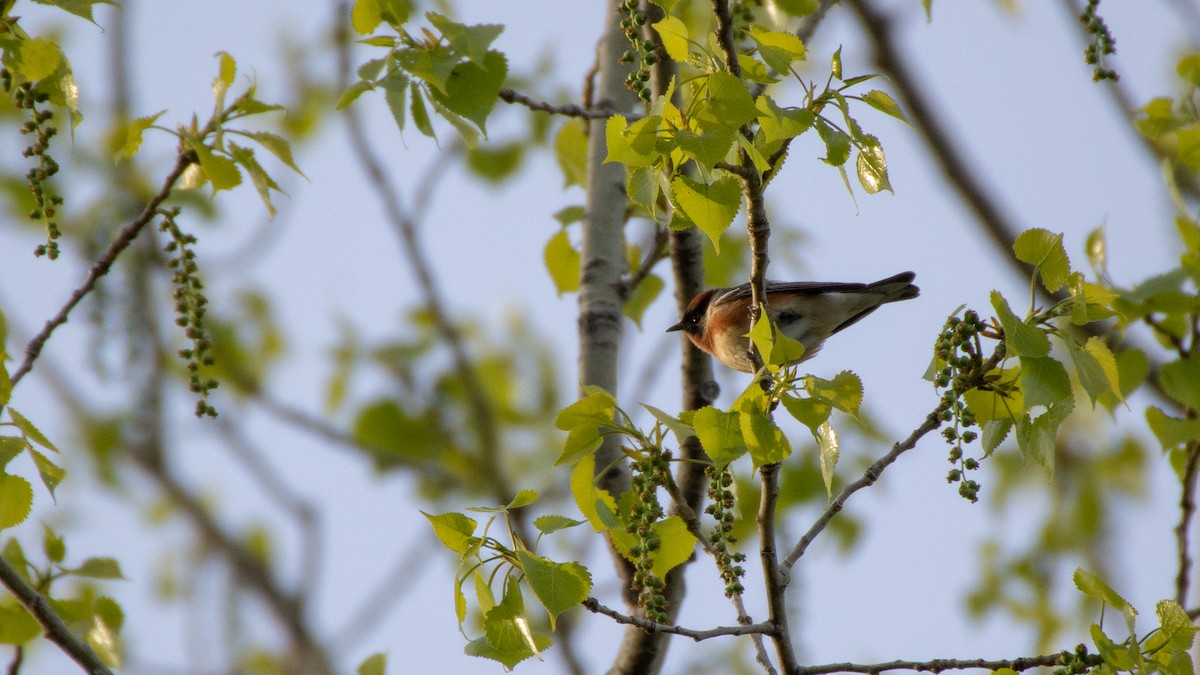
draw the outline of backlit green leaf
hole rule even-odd
[[[1073,396],[1070,378],[1062,363],[1052,357],[1020,357],[1021,377],[1020,382],[1026,410],[1039,405],[1045,406],[1072,401]]]
[[[125,579],[121,571],[119,563],[116,559],[109,557],[92,557],[84,560],[82,564],[77,568],[70,571],[78,576],[101,579]]]
[[[586,122],[579,120],[569,120],[564,123],[555,137],[554,146],[556,158],[564,177],[564,187],[575,185],[584,186],[587,178],[587,145]]]
[[[710,406],[705,406],[695,412],[692,418],[693,426],[706,454],[711,458],[718,469],[722,468],[746,453],[747,448],[742,435],[738,412],[726,412]]]
[[[65,58],[59,45],[52,40],[44,38],[15,39],[6,37],[0,40],[0,48],[3,48],[5,56],[5,65],[19,80],[34,82],[49,77],[63,64]]]
[[[650,274],[643,278],[634,289],[622,306],[622,313],[640,328],[642,316],[646,310],[657,298],[665,286],[663,279],[655,274]]]
[[[900,120],[911,126],[900,107],[891,96],[884,92],[879,90],[871,90],[862,97],[863,101],[876,109]]]
[[[557,563],[546,558],[521,550],[518,557],[530,588],[546,610],[550,617],[551,629],[555,629],[557,616],[562,612],[580,605],[590,594],[591,586],[591,577],[587,568],[576,562]]]
[[[480,61],[463,62],[457,65],[451,72],[445,83],[444,91],[434,88],[431,93],[435,99],[451,111],[473,122],[486,137],[486,120],[498,100],[499,92],[507,76],[507,58],[499,52],[491,51]]]
[[[474,544],[477,539],[474,534],[478,524],[475,520],[461,513],[451,512],[438,515],[432,515],[422,511],[421,513],[429,520],[438,539],[449,549],[461,555],[466,553]]]
[[[484,60],[491,45],[504,29],[504,25],[488,24],[468,25],[457,23],[435,12],[427,12],[426,17],[441,33],[451,48],[466,56],[469,60],[477,62]]]
[[[664,48],[671,59],[680,63],[684,63],[688,61],[689,37],[687,29],[682,20],[673,16],[667,16],[662,20],[652,25],[662,40]]]
[[[875,194],[883,190],[894,192],[890,184],[887,172],[887,166],[882,147],[874,136],[867,135],[863,137],[862,144],[856,162],[856,170],[860,183],[868,194]]]
[[[781,462],[789,456],[792,450],[789,441],[767,412],[764,393],[755,382],[742,396],[736,404],[742,435],[749,453],[756,467],[766,464]]]
[[[1005,332],[1006,345],[1008,355],[1015,356],[1043,357],[1049,355],[1050,345],[1049,340],[1043,331],[1020,320],[1012,311],[1006,299],[997,291],[993,291],[990,296],[992,305]]]
[[[579,287],[581,255],[571,244],[565,229],[560,229],[548,242],[544,251],[544,262],[559,295],[564,293],[577,291]]]
[[[849,158],[851,145],[851,139],[847,134],[833,127],[818,116],[814,123],[819,135],[826,146],[826,156],[821,160],[832,166],[843,166]]]
[[[387,655],[384,653],[375,653],[363,660],[358,666],[356,670],[357,675],[386,675],[387,663]]]
[[[665,577],[670,571],[690,558],[695,550],[696,538],[688,531],[685,522],[678,516],[671,516],[654,524],[653,529],[659,540],[659,548],[654,552],[652,572],[661,579]]]
[[[0,529],[6,529],[21,523],[28,517],[32,506],[33,496],[32,489],[28,481],[19,476],[7,474],[0,474]]]
[[[51,442],[38,428],[23,415],[13,408],[9,407],[8,411],[13,423],[28,439],[41,446],[58,453],[57,448]]]
[[[709,238],[718,253],[721,234],[732,222],[740,207],[741,185],[737,178],[729,176],[719,179],[710,184],[700,182],[679,174],[671,182],[672,192],[676,203],[684,212]]]
[[[1062,234],[1039,228],[1034,228],[1023,232],[1018,236],[1013,246],[1014,253],[1018,259],[1037,268],[1046,289],[1053,293],[1061,289],[1066,283],[1070,272],[1069,263],[1062,241]]]
[[[816,435],[819,445],[821,474],[827,493],[827,499],[832,499],[832,487],[835,469],[840,455],[840,448],[836,433],[832,426],[826,421],[819,427]]]
[[[757,25],[752,25],[749,30],[749,35],[757,45],[760,56],[766,64],[776,71],[785,74],[789,72],[791,63],[805,59],[805,47],[800,38],[791,33],[776,31],[771,31]]]
[[[166,111],[164,110],[150,116],[138,118],[132,121],[118,132],[118,136],[114,145],[118,146],[116,153],[119,157],[127,158],[133,156],[140,148],[145,130],[152,126]]]

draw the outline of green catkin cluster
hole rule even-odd
[[[732,489],[733,477],[727,466],[718,472],[710,465],[705,471],[709,479],[708,495],[710,503],[704,511],[715,519],[716,525],[709,537],[715,553],[715,560],[725,586],[725,595],[730,598],[744,590],[741,580],[745,573],[744,569],[738,564],[745,560],[745,554],[731,550],[738,540],[732,533],[736,519],[736,500]]]
[[[944,428],[941,434],[950,447],[949,460],[954,467],[947,475],[948,483],[958,483],[960,496],[972,502],[978,502],[979,482],[966,477],[980,466],[977,459],[965,456],[963,446],[978,439],[975,416],[962,401],[962,395],[972,386],[967,383],[978,381],[983,361],[978,335],[986,327],[973,310],[967,310],[963,317],[953,316],[949,318],[936,343],[935,352],[938,359],[946,365],[934,377],[935,386],[942,390],[941,417],[943,422],[953,422],[953,426]]]
[[[48,94],[35,91],[31,83],[14,84],[12,75],[7,69],[0,69],[0,88],[11,96],[17,107],[29,116],[20,129],[22,134],[32,136],[34,140],[21,152],[24,157],[36,159],[37,165],[29,170],[26,175],[27,183],[35,201],[35,205],[28,215],[33,221],[42,221],[46,230],[47,241],[35,248],[35,255],[56,259],[59,254],[58,239],[60,235],[57,218],[58,211],[63,202],[62,197],[56,193],[49,181],[59,170],[59,165],[49,153],[50,140],[58,133],[58,129],[50,123],[53,118],[53,112],[37,107],[48,100]]]
[[[625,0],[617,10],[623,15],[620,25],[631,46],[622,56],[620,60],[621,64],[631,64],[634,70],[625,78],[625,85],[643,101],[648,103],[651,99],[652,93],[649,86],[651,75],[650,69],[658,60],[655,43],[651,40],[645,39],[642,30],[648,20],[646,12],[640,8],[638,0]]]
[[[1098,82],[1104,80],[1119,80],[1118,74],[1113,70],[1104,66],[1104,56],[1115,54],[1115,41],[1104,20],[1097,13],[1100,0],[1088,0],[1085,10],[1079,17],[1080,21],[1084,24],[1090,37],[1089,42],[1085,50],[1085,63],[1093,66],[1093,81]]]
[[[180,210],[177,208],[160,212],[162,219],[160,231],[169,235],[171,239],[163,248],[169,256],[168,265],[173,272],[172,283],[176,314],[176,324],[182,328],[191,344],[190,348],[180,349],[177,354],[187,362],[190,391],[199,395],[195,410],[196,416],[217,417],[217,410],[207,402],[208,393],[218,386],[218,381],[202,376],[201,367],[213,365],[212,346],[205,325],[206,306],[208,302],[202,282],[197,274],[198,270],[193,247],[196,242],[195,236],[181,232],[175,219]]]
[[[631,487],[634,497],[627,530],[634,535],[636,542],[630,551],[634,564],[633,588],[639,591],[638,604],[646,611],[646,618],[659,623],[668,622],[667,602],[663,592],[665,584],[652,570],[654,558],[662,543],[654,529],[654,525],[662,519],[664,512],[658,500],[658,489],[665,484],[666,473],[669,469],[670,453],[650,446],[643,458],[631,463],[632,476]]]

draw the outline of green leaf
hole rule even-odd
[[[581,521],[559,515],[550,514],[537,517],[534,521],[534,525],[537,530],[544,534],[551,534],[557,531],[577,526],[583,524],[587,521]]]
[[[361,35],[369,34],[377,28],[381,22],[386,21],[390,24],[397,27],[408,21],[410,12],[409,3],[405,0],[356,0],[351,13],[352,27]]]
[[[32,448],[31,444],[23,437],[11,436],[0,436],[0,469],[4,469],[10,461],[24,452],[28,448]]]
[[[1182,446],[1191,441],[1200,440],[1200,419],[1179,419],[1168,416],[1160,409],[1154,406],[1149,406],[1146,411],[1148,425],[1165,451]]]
[[[756,107],[759,112],[758,119],[764,138],[769,144],[797,136],[811,128],[816,118],[810,110],[802,108],[798,109],[779,107],[772,98],[764,94],[759,96],[756,102]]]
[[[14,408],[8,407],[8,411],[13,423],[28,439],[41,446],[57,453],[57,449],[43,433],[38,430],[36,426]]]
[[[820,137],[826,146],[826,156],[821,160],[832,166],[840,167],[844,165],[849,158],[851,145],[851,139],[847,134],[833,127],[819,116],[814,123]]]
[[[433,515],[420,511],[430,522],[438,539],[449,549],[461,555],[466,554],[478,539],[474,534],[478,524],[475,520],[461,513],[451,512],[438,515]]]
[[[833,408],[828,402],[814,398],[801,398],[785,394],[780,398],[785,409],[797,420],[809,428],[815,436],[819,433],[819,429],[828,419]]]
[[[614,397],[602,388],[593,385],[584,387],[582,398],[563,409],[556,418],[556,427],[561,430],[570,430],[584,427],[605,426],[611,426],[616,409],[616,402]]]
[[[214,196],[217,191],[231,189],[242,182],[241,174],[235,162],[227,157],[215,154],[211,149],[194,139],[188,139],[187,144],[196,154],[203,174],[212,185]]]
[[[517,555],[529,586],[549,615],[551,630],[556,629],[556,618],[562,612],[580,605],[591,593],[591,577],[587,568],[577,562],[558,563],[521,549]]]
[[[334,110],[341,110],[347,107],[357,99],[362,94],[373,89],[374,85],[371,82],[360,80],[351,84],[342,92],[336,105]]]
[[[840,449],[836,433],[832,426],[826,421],[819,427],[816,436],[820,450],[820,464],[822,477],[827,493],[827,499],[832,499],[832,487],[835,469],[840,455]]]
[[[116,153],[119,157],[126,158],[132,157],[139,149],[143,139],[144,132],[154,124],[167,110],[163,110],[151,116],[137,118],[119,130],[115,144],[119,147]]]
[[[617,506],[611,494],[595,485],[595,456],[589,454],[580,459],[571,475],[570,484],[572,494],[581,513],[590,523],[596,532],[603,532],[607,530],[608,526],[602,513],[614,514]]]
[[[543,256],[545,265],[554,283],[559,297],[564,293],[574,292],[579,290],[581,257],[580,253],[573,248],[565,229],[561,229],[547,241]]]
[[[266,171],[258,162],[252,150],[230,142],[228,146],[230,155],[236,163],[245,169],[261,199],[271,216],[277,213],[271,201],[270,190],[280,191],[279,187]]]
[[[502,601],[486,613],[483,622],[484,637],[481,645],[479,639],[468,644],[466,650],[468,654],[496,660],[511,669],[522,661],[549,648],[551,641],[549,637],[541,634],[534,635],[527,617],[518,580],[515,575],[509,577]]]
[[[689,44],[689,35],[685,24],[678,17],[668,16],[662,20],[651,25],[660,37],[669,57],[676,62],[683,63],[688,62]]]
[[[1159,620],[1162,644],[1166,649],[1181,650],[1190,650],[1194,642],[1195,636],[1199,628],[1194,625],[1185,610],[1177,603],[1171,600],[1160,600],[1156,606],[1156,614]]]
[[[620,162],[631,168],[654,166],[658,158],[656,150],[658,127],[662,120],[660,116],[648,116],[629,124],[624,116],[614,114],[606,123],[606,138],[607,154],[605,162]]]
[[[300,175],[307,178],[294,161],[290,143],[280,135],[264,131],[242,132],[247,136],[253,139],[274,155],[287,166]]]
[[[683,520],[678,516],[671,516],[653,524],[653,530],[659,540],[659,548],[654,552],[653,559],[652,572],[661,579],[665,577],[672,569],[685,562],[693,555],[697,540],[688,530]]]
[[[675,437],[678,443],[682,444],[687,438],[695,435],[695,431],[693,427],[678,418],[672,416],[658,408],[645,404],[641,404],[657,421],[661,423],[671,431]]]
[[[66,553],[66,548],[64,540],[47,525],[43,524],[43,550],[48,560],[55,563],[61,563],[65,557]]]
[[[451,72],[445,84],[444,90],[436,88],[431,91],[433,98],[451,111],[473,122],[486,137],[486,120],[498,100],[499,92],[507,76],[507,58],[499,52],[489,51],[481,61],[460,62]]]
[[[23,522],[28,516],[32,507],[33,497],[32,489],[28,481],[19,476],[7,474],[0,474],[0,529],[7,529]]]
[[[831,73],[835,79],[842,80],[841,47],[840,45],[831,58]]]
[[[760,56],[766,64],[776,71],[785,74],[789,72],[791,63],[804,60],[806,55],[805,47],[801,39],[792,33],[770,31],[758,25],[751,25],[749,31],[749,35],[757,44]]]
[[[387,667],[387,655],[384,653],[375,653],[363,660],[359,665],[356,670],[357,675],[385,675]]]
[[[1030,326],[1019,319],[1011,310],[1006,299],[997,291],[993,291],[990,296],[992,305],[1005,332],[1006,346],[1008,355],[1026,357],[1044,357],[1048,355],[1050,350],[1050,343],[1048,338],[1042,330],[1034,326]]]
[[[584,186],[587,178],[587,146],[588,142],[586,121],[580,120],[570,120],[563,124],[555,138],[554,145],[555,155],[564,177],[564,187],[575,185]]]
[[[30,447],[29,451],[43,483],[53,498],[56,488],[60,483],[65,475],[65,471],[53,462],[45,455]]]
[[[77,568],[70,570],[74,575],[84,577],[100,579],[124,579],[119,563],[116,559],[109,557],[91,557],[84,560],[82,564]]]
[[[535,502],[540,496],[537,491],[530,489],[524,489],[519,491],[515,497],[504,507],[504,510],[512,510],[524,507]]]
[[[1200,410],[1200,355],[1193,354],[1184,358],[1166,363],[1161,367],[1159,379],[1164,391],[1174,400],[1186,408],[1194,410]]]
[[[48,77],[55,73],[65,61],[65,57],[59,45],[52,40],[44,38],[29,38],[21,39],[5,38],[0,40],[0,46],[4,51],[4,64],[16,77],[18,82],[23,81],[34,82]]]
[[[831,381],[809,375],[804,378],[804,388],[812,396],[856,418],[863,399],[863,388],[861,380],[853,371],[840,371]]]
[[[710,184],[700,182],[679,174],[671,182],[672,193],[679,207],[709,238],[718,254],[721,234],[732,222],[740,207],[741,187],[737,178],[729,176],[717,180]]]
[[[1120,388],[1118,367],[1116,359],[1103,339],[1093,336],[1081,348],[1069,339],[1067,342],[1074,367],[1079,380],[1092,402],[1094,408],[1097,401],[1103,394],[1108,393],[1123,401]]]
[[[214,78],[212,86],[214,98],[219,108],[224,106],[224,101],[226,93],[233,83],[236,75],[236,63],[233,57],[225,51],[218,51],[213,56],[219,60],[218,75]]]
[[[1027,414],[1016,422],[1016,438],[1023,457],[1028,461],[1032,460],[1053,473],[1055,463],[1056,438],[1059,427],[1072,410],[1072,405],[1068,402],[1049,406],[1045,412],[1036,418],[1032,418]]]
[[[385,101],[391,113],[399,131],[403,134],[406,124],[408,109],[407,95],[411,81],[398,70],[395,70],[378,83],[384,90]]]
[[[626,194],[632,202],[644,208],[653,218],[657,218],[658,206],[658,200],[661,193],[662,184],[660,171],[654,167],[647,166],[628,170],[626,178]]]
[[[680,130],[675,133],[675,139],[678,148],[684,155],[693,159],[699,164],[711,170],[717,162],[724,160],[728,155],[737,135],[735,130],[725,127],[712,127],[699,134],[688,130]]]
[[[1068,258],[1062,243],[1062,234],[1039,228],[1034,228],[1023,232],[1018,236],[1013,246],[1014,253],[1019,260],[1036,267],[1046,289],[1053,294],[1061,289],[1067,282],[1070,271]]]
[[[1021,388],[1024,398],[1024,406],[1026,411],[1037,405],[1047,406],[1060,403],[1069,403],[1074,398],[1069,376],[1062,363],[1052,357],[1021,357]]]
[[[883,190],[894,193],[887,174],[887,166],[882,147],[874,136],[865,135],[862,140],[863,144],[859,151],[856,162],[856,170],[860,183],[868,194],[875,194]]]
[[[792,449],[788,440],[766,411],[765,393],[755,384],[738,400],[737,407],[742,436],[755,466],[781,462],[791,454]]]
[[[1009,434],[1014,425],[1014,420],[1009,417],[1002,417],[988,421],[982,425],[981,446],[986,456],[994,452]]]
[[[1097,624],[1092,624],[1089,632],[1100,655],[1111,670],[1135,672],[1141,652],[1136,652],[1124,643],[1119,644],[1108,638]]]
[[[642,316],[648,307],[657,299],[666,284],[661,278],[653,273],[643,278],[639,284],[633,289],[630,295],[623,305],[622,311],[625,316],[630,319],[640,328]]]
[[[709,405],[696,411],[692,419],[693,426],[706,454],[712,459],[718,470],[747,453],[747,447],[742,435],[740,417],[737,412],[724,412]]]
[[[107,0],[33,0],[39,4],[54,6],[80,17],[94,24],[96,23],[93,17],[93,5],[100,4],[117,5],[117,3]]]
[[[695,112],[694,118],[703,124],[732,129],[736,129],[757,117],[758,111],[745,83],[734,75],[724,72],[710,74],[706,80],[708,93],[707,103]]]
[[[1075,586],[1086,595],[1093,598],[1110,607],[1122,612],[1125,617],[1131,633],[1134,633],[1133,624],[1134,618],[1138,613],[1132,605],[1098,576],[1081,568],[1076,568],[1072,578]]]
[[[451,48],[464,55],[470,60],[477,62],[485,60],[491,45],[504,29],[504,25],[492,24],[467,25],[454,22],[447,18],[434,12],[427,12],[425,16],[433,26],[439,30]]]
[[[0,644],[21,645],[34,640],[42,632],[42,628],[32,616],[22,607],[14,602],[6,605],[0,605]]]
[[[436,139],[429,115],[423,99],[418,84],[414,82],[410,87],[410,107],[414,123],[422,134],[428,137]]]
[[[862,96],[862,100],[872,107],[886,114],[902,121],[911,126],[900,107],[891,96],[884,92],[879,90],[872,90]]]

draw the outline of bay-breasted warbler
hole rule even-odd
[[[911,272],[905,272],[873,283],[766,282],[767,314],[782,333],[804,345],[803,357],[791,363],[798,363],[814,356],[827,338],[863,318],[882,304],[916,298],[920,289],[911,283],[916,275]],[[728,367],[743,372],[753,372],[755,366],[748,355],[751,291],[748,283],[736,287],[711,289],[702,292],[692,299],[679,323],[669,327],[668,331],[683,331],[695,346],[712,355]]]

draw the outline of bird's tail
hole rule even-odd
[[[911,283],[915,278],[914,272],[905,272],[868,284],[863,291],[879,293],[884,296],[880,304],[911,299],[918,297],[920,292],[918,287]]]

